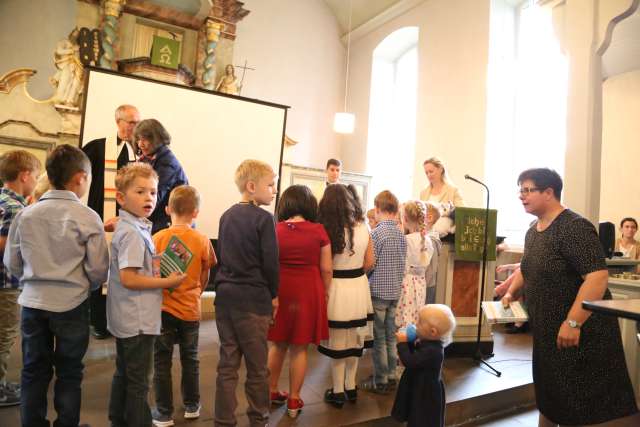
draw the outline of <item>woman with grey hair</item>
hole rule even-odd
[[[139,161],[150,164],[159,176],[157,202],[155,209],[149,218],[153,222],[152,234],[170,226],[170,218],[164,209],[168,204],[169,196],[173,188],[181,185],[188,184],[187,176],[178,160],[169,148],[171,137],[161,123],[155,119],[146,119],[138,123],[134,130],[134,148],[139,156]]]

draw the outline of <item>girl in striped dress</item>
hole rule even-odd
[[[372,331],[373,309],[368,282],[365,272],[374,265],[373,249],[368,230],[360,203],[355,194],[342,184],[335,184],[327,187],[319,206],[319,220],[324,226],[330,239],[333,258],[333,278],[329,287],[327,309],[329,328],[329,339],[320,343],[319,351],[332,359],[332,379],[333,387],[325,392],[324,401],[340,409],[347,400],[355,402],[357,398],[356,377],[358,362],[364,348],[372,345]]]

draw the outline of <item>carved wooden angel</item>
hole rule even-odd
[[[77,106],[82,88],[83,72],[83,67],[79,57],[79,50],[78,37],[79,31],[76,27],[69,35],[67,39],[64,39],[58,42],[54,54],[54,61],[57,71],[54,76],[50,77],[49,81],[56,89],[52,99],[55,104],[60,104],[70,106]]]

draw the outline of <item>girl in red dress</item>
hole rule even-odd
[[[278,222],[276,231],[279,247],[280,271],[280,284],[278,293],[279,305],[274,324],[268,334],[268,338],[273,344],[269,351],[268,365],[270,372],[270,393],[272,404],[283,404],[286,400],[289,417],[297,417],[304,403],[300,398],[300,392],[304,379],[307,363],[307,346],[312,343],[317,345],[328,338],[328,326],[326,302],[326,293],[332,278],[332,264],[331,245],[323,225],[315,223],[317,215],[317,201],[307,186],[295,185],[286,189],[279,201],[277,214]],[[289,349],[290,381],[289,394],[278,390],[278,382],[285,356]]]

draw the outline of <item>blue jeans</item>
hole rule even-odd
[[[157,410],[164,415],[173,416],[173,396],[171,372],[173,349],[175,344],[179,345],[182,372],[181,381],[182,396],[185,407],[192,405],[196,406],[200,403],[199,386],[199,362],[198,357],[199,321],[185,321],[163,311],[162,316],[162,333],[155,341],[154,360],[154,387]]]
[[[397,364],[396,341],[395,334],[397,330],[395,323],[395,314],[397,305],[397,301],[384,300],[376,298],[372,298],[372,302],[374,311],[374,345],[373,349],[374,373],[374,382],[377,384],[387,384],[389,378],[395,379],[395,372]]]
[[[86,301],[69,311],[59,313],[25,307],[22,308],[22,318],[21,322],[23,365],[21,377],[21,418],[23,427],[48,427],[47,412],[47,392],[55,366],[56,378],[54,388],[54,405],[58,418],[53,422],[54,427],[78,427],[81,404],[81,386],[84,366],[82,360],[87,350],[89,339],[89,305]]]
[[[155,335],[141,335],[125,338],[116,338],[116,368],[113,378],[108,412],[112,427],[147,427],[152,425],[152,419],[148,399],[149,386],[152,364]]]

